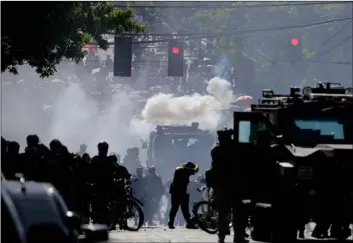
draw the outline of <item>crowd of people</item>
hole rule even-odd
[[[122,161],[119,154],[109,153],[109,144],[101,141],[97,146],[98,154],[92,157],[86,152],[87,146],[82,144],[77,153],[72,153],[57,139],[52,140],[48,147],[42,143],[37,135],[27,135],[27,144],[24,153],[20,153],[20,144],[15,141],[7,141],[2,137],[1,148],[2,173],[7,180],[18,180],[20,175],[27,180],[50,183],[56,187],[70,208],[86,218],[90,216],[91,211],[97,212],[97,222],[109,224],[109,218],[106,205],[110,201],[122,196],[123,191],[117,188],[115,182],[122,180],[131,184],[133,195],[142,202],[146,221],[149,226],[154,226],[156,222],[167,223],[169,211],[173,205],[169,190],[173,180],[167,180],[164,185],[154,166],[147,167],[140,162],[139,155],[139,148],[129,148]],[[187,184],[191,197],[190,204],[197,201],[201,200],[201,196],[197,189],[202,186],[200,177],[198,180]],[[160,209],[163,195],[165,195],[168,201],[163,219],[163,213]],[[178,215],[176,225],[182,225],[188,223]]]

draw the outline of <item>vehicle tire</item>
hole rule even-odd
[[[132,199],[128,199],[126,206],[125,212],[124,223],[125,224],[124,228],[129,231],[137,231],[141,228],[144,223],[144,215],[143,211],[141,207],[136,201]],[[132,227],[128,225],[128,221],[133,212],[137,213],[134,218],[136,219],[136,218],[138,219],[138,223],[135,222],[135,227]]]
[[[211,202],[205,201],[201,201],[197,203],[196,203],[193,208],[193,214],[198,227],[209,234],[215,234],[218,232],[217,223],[217,215],[216,211],[210,203]]]

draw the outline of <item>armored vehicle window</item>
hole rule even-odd
[[[292,127],[290,134],[291,141],[297,144],[316,143],[352,143],[352,138],[351,131],[350,127],[352,126],[348,120],[340,120],[336,118],[329,117],[325,118],[321,117],[319,118],[314,118],[310,119],[306,118],[297,118],[293,119]]]
[[[214,138],[208,133],[192,133],[188,134],[168,134],[158,135],[155,139],[153,149],[153,158],[157,161],[168,161],[172,164],[185,160],[200,160],[200,151],[204,151],[208,156],[210,150],[214,143]]]
[[[250,143],[254,142],[255,136],[257,131],[265,130],[266,129],[266,125],[263,123],[253,123],[249,121],[240,121],[239,124],[239,136],[238,141],[241,143]]]
[[[300,120],[296,119],[295,122],[296,126],[300,128],[301,130],[305,132],[307,130],[319,131],[319,135],[322,136],[329,136],[333,138],[331,139],[344,139],[344,133],[343,124],[341,124],[336,120]]]
[[[239,142],[244,143],[248,143],[250,142],[251,126],[251,122],[249,121],[240,121],[239,124]]]

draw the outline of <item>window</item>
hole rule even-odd
[[[42,224],[51,223],[61,224],[59,216],[55,208],[50,199],[44,198],[46,199],[34,198],[17,198],[13,201],[22,220],[27,226],[34,225],[38,225]]]
[[[212,136],[208,134],[172,134],[168,135],[162,135],[157,137],[155,141],[156,147],[164,147],[169,149],[173,149],[177,147],[179,147],[186,148],[191,147],[200,143],[205,144],[212,146],[214,140]]]
[[[251,127],[251,122],[249,121],[240,121],[239,124],[239,142],[242,143],[250,143]]]
[[[320,141],[335,140],[345,140],[344,132],[344,128],[343,124],[339,123],[337,119],[315,119],[309,120],[305,119],[294,119],[295,127],[296,125],[294,136],[299,139],[305,137],[309,139],[316,139]]]
[[[249,121],[240,121],[239,124],[239,136],[238,141],[241,143],[251,143],[254,141],[255,137],[257,131],[260,131],[266,129],[266,125],[263,123],[252,123]]]

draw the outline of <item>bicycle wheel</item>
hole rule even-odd
[[[218,232],[217,225],[217,213],[210,202],[206,201],[200,201],[194,205],[193,210],[194,217],[196,218],[198,226],[204,231],[210,234],[215,234]]]
[[[144,214],[142,209],[138,203],[136,201],[129,199],[126,204],[124,215],[124,222],[125,226],[124,228],[129,231],[137,231],[141,228],[144,223]]]

